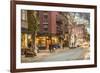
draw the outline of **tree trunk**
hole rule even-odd
[[[33,49],[36,54],[37,54],[37,49],[38,51],[36,43],[36,37],[37,33],[35,31],[32,35],[32,41],[33,45],[32,43],[33,47],[34,45]]]
[[[35,36],[34,33],[32,33],[32,46],[34,46],[35,43]],[[33,48],[34,48],[34,47]]]

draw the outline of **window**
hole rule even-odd
[[[27,21],[27,11],[23,10],[21,10],[21,16],[22,18],[21,19],[25,21],[26,19]]]
[[[47,32],[48,30],[48,28],[44,28],[44,31]]]
[[[48,13],[46,12],[44,12],[43,17],[43,22],[48,22]]]

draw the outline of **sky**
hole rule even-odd
[[[85,24],[88,32],[90,33],[90,13],[77,13],[79,12],[75,13],[75,20],[77,23],[78,24]]]

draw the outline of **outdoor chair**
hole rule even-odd
[[[34,51],[34,49],[33,51],[30,47],[29,49],[26,49],[25,52],[25,57],[32,57],[36,56],[36,53]]]

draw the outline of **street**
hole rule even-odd
[[[42,62],[55,61],[63,61],[76,60],[84,60],[84,58],[83,58],[85,54],[82,53],[84,53],[84,49],[82,48],[74,48],[72,49],[67,48],[63,49],[57,49],[55,52],[51,53],[50,54],[49,50],[44,50],[39,53],[38,54],[37,56],[33,57],[26,57],[22,56],[21,61],[23,63],[36,62]],[[85,50],[85,52],[86,52],[86,51]],[[89,57],[88,58],[89,60]]]

